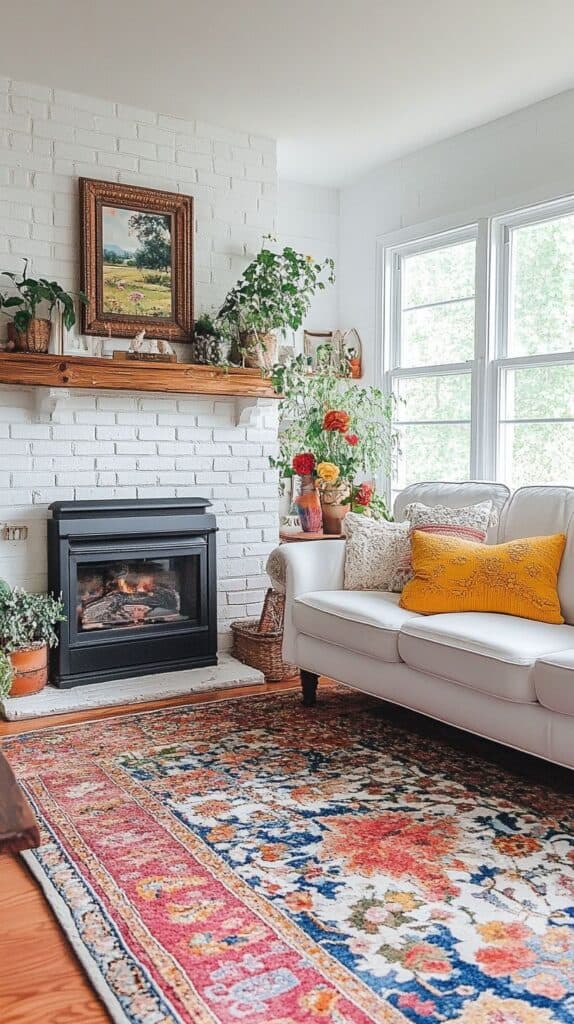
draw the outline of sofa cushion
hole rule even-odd
[[[534,682],[534,664],[541,656],[574,647],[574,627],[539,622],[502,614],[473,612],[416,617],[409,620],[402,627],[398,644],[400,657],[413,668],[454,681],[492,695],[518,702],[535,702],[537,698]]]
[[[556,589],[559,569],[566,539],[564,534],[526,538],[495,545],[482,545],[455,537],[428,535],[416,529],[412,536],[412,560],[415,576],[404,588],[401,598],[401,607],[424,614],[460,612],[500,613],[548,623],[560,624],[564,622]]]
[[[412,502],[419,502],[429,506],[440,505],[455,508],[471,505],[488,500],[492,501],[494,511],[499,518],[510,495],[509,488],[505,484],[481,481],[467,481],[458,483],[450,482],[423,482],[410,485],[403,489],[397,496],[394,503],[394,516],[397,521],[405,519],[404,509]],[[487,539],[488,543],[496,543],[498,535],[498,524],[490,526]]]
[[[563,615],[567,623],[574,624],[574,486],[526,486],[515,491],[502,513],[498,539],[504,542],[524,537],[562,533],[567,534],[567,542],[561,564],[558,580],[558,591]]]
[[[574,649],[540,658],[536,663],[534,669],[534,684],[538,700],[544,707],[562,714],[574,716]]]
[[[305,594],[295,600],[293,611],[294,622],[297,630],[304,634],[386,662],[397,662],[401,660],[398,652],[397,639],[401,626],[416,615],[398,608],[399,594],[379,591],[320,591]]]

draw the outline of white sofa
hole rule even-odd
[[[503,485],[481,482],[460,483],[420,483],[403,490],[395,503],[394,516],[400,521],[405,505],[412,501],[458,507],[491,498],[500,513],[498,526],[490,531],[488,543],[563,532],[569,535],[559,577],[559,593],[565,625],[553,625],[501,614],[460,613],[423,616],[398,608],[398,594],[375,591],[347,591],[343,590],[344,542],[322,541],[284,545],[274,553],[273,565],[283,564],[286,598],[284,659],[301,667],[304,704],[314,704],[318,675],[325,675],[352,687],[468,731],[570,768],[574,768],[574,488],[555,486],[525,487],[511,494]]]

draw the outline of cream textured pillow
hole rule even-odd
[[[390,585],[396,574],[400,562],[406,558],[410,559],[410,525],[408,521],[399,523],[376,520],[350,512],[344,519],[346,538],[344,584],[345,590],[391,590]]]
[[[409,522],[411,531],[420,530],[428,533],[454,537],[477,543],[485,543],[488,528],[496,523],[496,513],[493,517],[493,504],[490,499],[476,504],[457,508],[439,505],[429,506],[415,502],[406,506],[404,510],[405,520]],[[391,583],[391,589],[396,592],[401,592],[414,575],[411,558],[410,544],[407,556],[402,560]]]

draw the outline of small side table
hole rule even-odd
[[[0,752],[0,853],[16,853],[22,850],[29,849],[40,845],[40,835],[35,816],[22,788],[18,785],[11,768],[5,757]]]

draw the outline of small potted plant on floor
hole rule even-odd
[[[76,322],[74,303],[74,296],[63,289],[57,282],[28,277],[28,260],[25,259],[23,273],[19,276],[6,270],[0,275],[7,278],[13,283],[9,293],[0,293],[0,311],[11,318],[8,328],[8,347],[20,351],[39,353],[47,353],[49,349],[53,314],[55,310],[60,311],[64,327],[69,330]],[[87,299],[83,292],[78,292],[77,297],[80,302],[85,303]]]
[[[5,581],[0,581],[0,647],[10,660],[13,676],[9,693],[11,697],[22,696],[38,692],[46,685],[48,676],[48,649],[57,645],[58,639],[55,626],[66,618],[62,601],[49,594],[31,594],[19,588],[12,589]]]
[[[312,256],[300,254],[290,247],[284,247],[280,253],[264,247],[248,266],[240,280],[228,294],[218,314],[218,322],[225,326],[234,339],[231,360],[246,366],[270,370],[277,360],[278,344],[276,332],[297,331],[301,326],[316,292],[326,288],[325,275],[328,283],[334,283],[334,262],[329,257],[318,263]]]

